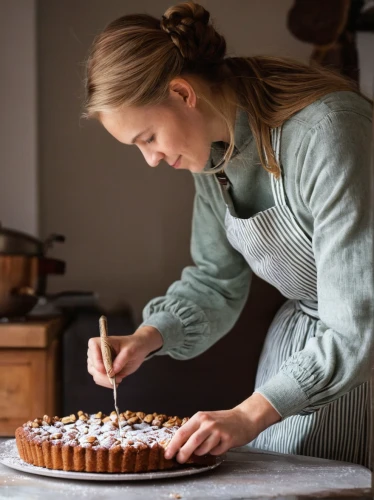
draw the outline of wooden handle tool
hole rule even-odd
[[[101,348],[102,356],[107,375],[113,387],[114,402],[115,410],[117,415],[118,423],[118,429],[120,440],[121,438],[121,429],[120,416],[117,404],[117,390],[115,378],[110,376],[109,373],[111,373],[113,367],[112,358],[112,349],[108,339],[108,333],[107,320],[105,316],[101,316],[99,320],[99,324],[101,343]]]
[[[102,356],[105,368],[109,379],[111,383],[115,386],[115,378],[110,376],[109,374],[112,370],[113,366],[112,359],[112,351],[111,346],[108,340],[108,336],[107,319],[105,316],[101,316],[99,320],[99,324],[101,341],[101,348]]]

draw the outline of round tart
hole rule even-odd
[[[63,418],[45,416],[26,423],[17,429],[15,434],[18,451],[21,459],[36,466],[68,471],[111,473],[127,473],[163,470],[182,466],[175,459],[169,460],[164,459],[164,452],[172,437],[189,418],[169,417],[163,414],[125,411],[120,414],[119,422],[115,411],[108,416],[100,412],[90,415],[79,410],[77,415],[73,414]],[[215,463],[215,457],[207,455],[201,457],[194,455],[189,460],[188,465],[210,465]]]

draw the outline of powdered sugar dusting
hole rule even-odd
[[[112,498],[122,497],[129,500],[181,498],[185,500],[201,499],[220,500],[247,498],[264,498],[295,497],[299,495],[303,497],[370,498],[371,475],[369,470],[355,464],[305,457],[266,452],[247,448],[228,453],[222,465],[210,473],[190,478],[191,474],[210,471],[212,467],[203,468],[128,474],[81,473],[44,469],[23,463],[22,472],[0,466],[0,498],[38,499],[49,500]],[[21,463],[17,456],[14,439],[8,442],[0,443],[0,459],[3,463],[11,457]],[[155,479],[170,478],[156,483]],[[39,477],[39,473],[49,477]],[[140,482],[143,478],[148,481]]]
[[[61,422],[55,422],[49,425],[42,425],[38,427],[31,427],[25,424],[24,429],[34,441],[41,443],[46,440],[50,441],[54,444],[59,444],[71,446],[81,446],[85,448],[92,447],[96,449],[102,447],[108,449],[120,446],[123,448],[130,446],[137,447],[145,445],[151,447],[157,443],[165,447],[180,427],[174,426],[166,428],[153,425],[143,422],[129,425],[126,419],[122,418],[121,421],[122,425],[119,432],[118,419],[112,416],[107,422],[104,422],[93,414],[86,420],[78,420],[74,423],[64,424]]]
[[[33,465],[29,464],[28,464],[20,459],[17,448],[15,444],[14,440],[10,440],[1,445],[1,449],[2,455],[7,458],[7,462],[8,462],[10,466],[15,465],[23,465],[33,467]]]

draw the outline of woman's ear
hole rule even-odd
[[[169,85],[170,95],[173,99],[182,99],[188,107],[196,107],[197,97],[195,91],[191,85],[188,81],[182,78],[176,78],[171,81]]]

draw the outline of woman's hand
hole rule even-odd
[[[170,442],[165,452],[165,458],[169,459],[175,456],[178,462],[185,463],[193,453],[199,456],[207,454],[221,455],[231,448],[245,445],[257,437],[266,428],[280,420],[280,416],[270,403],[261,394],[255,393],[252,396],[236,407],[230,410],[203,412],[198,412],[180,428]]]
[[[163,341],[161,335],[158,330],[152,327],[145,326],[138,329],[133,335],[125,336],[110,336],[108,339],[112,348],[113,368],[109,376],[115,377],[117,385],[127,376],[136,371],[143,362],[146,356],[152,352],[162,347]],[[101,354],[101,341],[100,337],[90,338],[88,343],[87,362],[87,366],[88,372],[92,375],[95,382],[99,385],[110,388],[112,387],[108,378]]]

